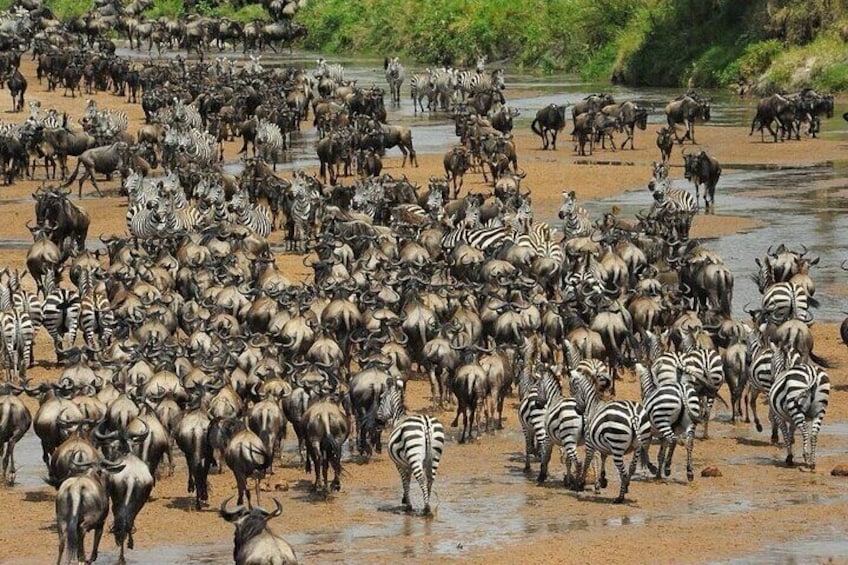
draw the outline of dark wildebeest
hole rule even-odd
[[[595,132],[595,127],[594,127],[596,112],[584,112],[576,117],[573,131],[570,133],[574,137],[577,144],[575,148],[579,155],[586,156],[585,147],[586,143],[589,142],[589,154],[591,155],[593,151]]]
[[[685,178],[692,181],[695,185],[696,189],[696,204],[699,197],[699,187],[702,182],[704,185],[704,200],[707,211],[714,210],[714,197],[715,187],[721,175],[721,167],[717,160],[703,151],[699,151],[698,153],[692,154],[683,153],[685,172]]]
[[[25,100],[25,94],[27,87],[27,82],[20,70],[16,68],[6,77],[7,84],[13,101],[13,112],[20,112],[23,108]]]
[[[445,171],[448,181],[452,180],[454,189],[453,196],[455,200],[458,196],[458,191],[462,188],[464,175],[470,166],[470,158],[467,149],[463,146],[458,146],[452,148],[445,153],[443,161]],[[459,181],[457,187],[457,180]]]
[[[39,190],[31,195],[36,201],[35,209],[37,226],[43,226],[49,224],[53,229],[50,238],[57,246],[64,251],[63,244],[66,238],[70,238],[75,244],[77,251],[84,251],[90,220],[88,213],[68,199],[69,193],[56,190]]]
[[[605,149],[605,142],[608,137],[611,144],[611,148],[614,152],[616,149],[613,136],[613,132],[621,132],[622,128],[620,118],[613,117],[600,112],[595,113],[594,126],[595,144],[600,142],[602,149]]]
[[[55,507],[59,545],[59,554],[56,565],[62,565],[64,552],[68,552],[64,562],[92,563],[97,559],[98,549],[109,507],[109,497],[106,489],[104,472],[120,472],[124,466],[104,460],[99,462],[85,461],[75,455],[74,462],[76,467],[85,473],[68,478],[60,486],[56,496]],[[84,545],[84,535],[91,530],[96,531],[90,559],[86,561]]]
[[[381,124],[380,126],[383,134],[383,149],[389,149],[397,146],[403,154],[402,168],[405,166],[408,154],[410,163],[418,167],[417,157],[413,145],[411,129],[407,127]]]
[[[123,175],[131,163],[132,156],[127,142],[118,141],[109,145],[88,149],[79,157],[76,168],[67,181],[61,186],[66,187],[74,182],[81,166],[86,169],[79,179],[79,197],[81,198],[83,182],[89,177],[98,195],[103,196],[95,180],[95,173],[105,174],[108,182],[116,171]]]
[[[17,177],[22,177],[29,174],[29,155],[24,144],[21,141],[9,136],[0,136],[0,176],[2,176],[6,184],[12,184]]]
[[[70,131],[64,127],[43,130],[38,147],[39,152],[44,156],[45,178],[48,174],[48,163],[52,162],[53,170],[52,179],[56,176],[54,156],[59,159],[61,178],[65,179],[68,171],[67,162],[67,156],[80,157],[86,150],[96,147],[96,139],[85,131]],[[33,165],[33,177],[34,175],[35,163]]]
[[[329,169],[329,183],[332,185],[336,184],[336,180],[338,173],[338,165],[344,158],[349,149],[350,141],[350,135],[343,130],[333,133],[318,141],[316,145],[316,150],[320,164],[320,176],[323,182],[327,182],[327,174]]]
[[[574,122],[576,119],[580,114],[588,112],[596,112],[607,106],[615,104],[614,98],[609,94],[600,93],[602,94],[593,94],[586,97],[582,100],[576,103],[572,108],[572,116]]]
[[[294,550],[286,541],[269,530],[266,523],[271,519],[282,514],[282,505],[274,498],[275,511],[270,512],[258,506],[251,508],[239,506],[232,510],[227,510],[227,504],[232,497],[221,503],[220,514],[223,519],[235,525],[233,558],[236,565],[250,565],[264,563],[279,565],[297,565],[298,561]]]
[[[635,128],[637,127],[641,130],[645,130],[647,125],[648,109],[639,106],[631,100],[623,103],[609,105],[602,108],[603,114],[620,119],[620,124],[626,134],[625,139],[620,146],[623,150],[629,140],[631,145],[631,149],[635,149],[633,145]]]
[[[543,143],[543,151],[548,148],[549,143],[552,145],[552,149],[556,151],[556,141],[558,133],[564,128],[565,122],[565,113],[567,105],[560,106],[552,104],[537,111],[536,116],[531,124],[531,128],[534,133],[542,137]],[[551,137],[549,141],[548,133]]]
[[[761,134],[761,140],[764,141],[764,133],[763,129],[767,128],[773,137],[775,143],[778,141],[778,131],[784,132],[791,131],[792,123],[795,119],[796,113],[796,102],[787,98],[780,94],[774,94],[760,100],[757,106],[756,114],[752,121],[750,135],[754,133],[755,129],[759,130]],[[777,121],[777,130],[772,129],[772,123]]]
[[[694,136],[694,128],[696,120],[700,119],[704,122],[710,121],[710,102],[708,99],[698,98],[687,94],[674,100],[666,105],[665,110],[668,126],[673,130],[676,140],[681,144],[688,138],[694,145],[696,142]],[[676,124],[684,124],[686,128],[686,133],[682,138],[677,135]]]
[[[661,153],[661,159],[662,163],[666,163],[670,160],[670,156],[673,148],[672,130],[669,128],[664,126],[657,131],[656,144]]]
[[[514,108],[510,108],[505,105],[501,105],[492,115],[490,121],[493,128],[504,134],[511,132],[513,128],[513,119],[519,116],[520,112]]]

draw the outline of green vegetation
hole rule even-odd
[[[743,81],[762,91],[809,86],[831,90],[844,89],[848,73],[848,0],[445,0],[423,3],[417,0],[311,0],[297,16],[309,29],[306,47],[327,52],[400,53],[426,63],[471,65],[479,54],[493,61],[509,60],[517,65],[542,71],[569,70],[590,79],[605,78],[630,84],[685,86],[690,79],[698,86],[723,86]]]
[[[50,8],[56,17],[61,20],[74,19],[81,16],[93,8],[93,0],[46,0],[45,5]]]
[[[148,18],[154,19],[163,17],[168,18],[176,18],[184,15],[185,11],[185,7],[182,0],[154,0],[152,5],[144,11],[144,15]]]
[[[231,4],[227,2],[221,3],[215,6],[205,2],[200,2],[197,8],[197,12],[203,15],[213,17],[225,17],[242,24],[257,20],[267,21],[271,19],[269,14],[261,4],[249,4],[236,8]]]

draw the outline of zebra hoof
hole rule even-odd
[[[607,488],[608,484],[608,481],[606,477],[601,477],[598,481],[598,485],[602,488]]]
[[[540,473],[536,480],[537,485],[541,485],[545,483],[547,476],[546,474],[542,474]]]
[[[763,430],[763,429],[762,425],[758,422],[756,423],[755,424],[756,430],[761,433]]]
[[[687,470],[687,479],[690,483],[691,482],[694,480],[694,475],[693,471],[689,470]]]
[[[785,460],[785,462],[788,467],[792,467],[794,466],[794,462],[793,457],[792,455],[788,455]]]
[[[624,503],[625,499],[623,495],[621,495],[613,500],[613,503],[616,504],[620,504]]]

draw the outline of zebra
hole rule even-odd
[[[425,73],[417,73],[412,75],[409,80],[410,88],[410,94],[413,104],[414,112],[416,115],[419,107],[423,113],[425,111],[421,100],[426,96],[428,99],[428,110],[432,110],[432,97],[429,95],[434,92],[432,88],[431,79],[431,73],[428,68]]]
[[[713,406],[719,390],[724,382],[724,376],[723,365],[721,356],[717,351],[712,349],[695,348],[687,351],[683,358],[685,368],[684,373],[691,379],[690,383],[701,400],[704,426],[704,439],[708,439],[708,426]]]
[[[317,68],[314,74],[315,78],[328,78],[338,84],[344,82],[344,67],[340,64],[327,64],[326,60],[322,57],[317,60]]]
[[[103,283],[99,283],[83,294],[80,300],[80,324],[82,327],[84,340],[89,349],[100,349],[110,345],[115,326],[115,317]]]
[[[688,481],[692,481],[694,477],[692,458],[694,443],[695,427],[700,418],[701,410],[700,401],[694,389],[686,382],[667,381],[658,383],[648,368],[637,363],[636,372],[639,376],[644,405],[653,433],[661,440],[656,469],[651,468],[657,479],[670,475],[671,461],[679,435],[684,435],[687,453],[686,472]]]
[[[474,248],[484,252],[493,252],[501,247],[506,243],[514,241],[514,236],[512,228],[508,226],[495,226],[493,227],[467,228],[463,227],[449,231],[441,238],[441,245],[444,251],[448,253],[460,244],[465,243]]]
[[[311,237],[315,235],[313,229],[317,221],[323,200],[320,194],[314,189],[309,187],[303,179],[295,176],[291,185],[287,202],[286,216],[290,235],[288,242],[291,250],[305,251]]]
[[[457,73],[454,69],[436,69],[430,71],[430,78],[429,83],[433,90],[433,93],[437,107],[445,111],[449,110],[449,105],[454,93],[458,90]]]
[[[53,340],[57,361],[61,361],[62,349],[62,341],[65,337],[69,337],[70,347],[74,344],[78,329],[80,309],[80,297],[77,289],[67,289],[56,286],[55,281],[48,278],[45,290],[45,295],[42,312],[43,316],[43,325]]]
[[[566,487],[570,488],[576,486],[576,477],[581,476],[581,467],[578,457],[577,448],[583,441],[583,415],[577,411],[576,401],[572,398],[562,396],[558,378],[552,370],[543,377],[543,381],[554,381],[538,387],[536,399],[537,406],[545,406],[545,413],[543,422],[545,433],[541,445],[541,467],[537,482],[541,484],[545,481],[554,443],[560,447],[564,457],[566,466],[563,482]],[[572,465],[575,469],[572,476]]]
[[[570,371],[569,376],[570,389],[576,403],[576,410],[584,415],[584,433],[586,453],[581,476],[578,483],[578,491],[584,488],[588,467],[597,451],[601,457],[601,470],[596,481],[596,491],[607,484],[605,468],[606,458],[611,455],[618,470],[621,480],[620,492],[614,503],[622,503],[629,488],[630,479],[635,471],[638,457],[646,460],[645,446],[649,444],[651,437],[650,421],[642,405],[632,401],[616,401],[606,402],[601,399],[593,381],[588,377],[577,371]],[[628,470],[624,463],[624,457],[632,449],[634,454]]]
[[[95,100],[89,99],[86,104],[83,117],[80,120],[84,130],[95,138],[99,145],[106,145],[111,143],[120,135],[126,132],[129,123],[127,114],[123,111],[110,108],[103,110],[98,110]]]
[[[762,427],[757,412],[757,400],[760,394],[765,394],[767,399],[774,382],[775,373],[772,368],[773,349],[766,343],[762,334],[758,329],[754,328],[749,334],[746,342],[747,348],[747,354],[751,360],[748,378],[748,397],[745,402],[747,407],[753,412],[755,427],[758,432],[762,432]],[[799,353],[793,349],[789,353],[785,361],[787,365],[793,366],[799,363],[801,358]],[[778,431],[777,426],[772,426],[771,441],[775,445],[778,441]],[[746,422],[750,420],[746,410]]]
[[[490,73],[485,71],[478,71],[470,76],[467,80],[466,85],[467,91],[472,94],[480,92],[486,92],[494,90],[503,90],[505,87],[504,73],[503,69],[498,69]]]
[[[0,312],[0,329],[2,329],[2,336],[7,364],[7,373],[10,379],[14,373],[22,381],[26,378],[26,369],[32,359],[33,353],[34,327],[27,313],[13,308]]]
[[[768,397],[770,409],[769,417],[773,425],[780,426],[787,452],[785,461],[788,466],[793,466],[793,447],[795,430],[800,428],[802,436],[804,461],[810,470],[815,470],[815,454],[818,434],[828,406],[830,390],[830,380],[825,371],[811,364],[803,363],[788,366],[786,362],[787,355],[784,349],[776,349],[773,354],[772,363],[773,370],[776,375]]]
[[[391,101],[400,105],[400,96],[401,86],[405,78],[405,71],[403,66],[397,57],[390,58],[386,57],[384,61],[385,76],[389,86]]]
[[[524,472],[529,473],[531,469],[530,462],[531,454],[542,456],[542,449],[545,444],[550,444],[547,438],[547,431],[545,425],[545,418],[547,406],[547,400],[540,400],[540,395],[545,399],[554,398],[557,394],[561,394],[559,381],[555,379],[537,379],[535,373],[540,364],[537,360],[525,363],[519,376],[519,388],[525,392],[519,404],[519,421],[525,437],[525,461]],[[551,387],[555,390],[539,391],[544,387]]]
[[[202,117],[196,105],[192,103],[187,105],[181,98],[175,98],[171,110],[172,118],[169,123],[176,125],[179,128],[189,129],[194,128],[199,130],[202,126]]]
[[[149,201],[142,207],[136,210],[127,223],[129,232],[135,237],[142,239],[149,239],[159,237],[165,234],[175,221],[169,222],[168,212],[164,202],[157,198]]]
[[[286,149],[286,143],[284,134],[278,125],[262,117],[257,124],[255,140],[255,146],[260,156],[267,162],[271,162],[273,171],[276,171],[276,167],[282,151]]]
[[[777,325],[792,319],[796,319],[806,322],[812,321],[812,316],[809,311],[809,297],[804,287],[791,282],[777,282],[767,288],[762,298],[762,310],[768,314],[768,321]]]
[[[559,219],[563,220],[563,232],[566,239],[589,236],[592,232],[592,224],[586,209],[576,204],[576,195],[575,191],[562,191],[562,203],[558,215]]]
[[[264,238],[268,237],[273,229],[273,224],[270,212],[264,205],[250,203],[247,195],[242,191],[235,193],[227,206],[232,216],[232,221],[247,228],[256,234]]]
[[[409,494],[411,478],[414,475],[422,490],[424,502],[424,515],[431,515],[430,498],[434,479],[443,453],[445,441],[445,433],[443,425],[433,416],[419,414],[407,415],[405,410],[402,383],[389,378],[379,401],[376,416],[378,422],[394,426],[387,443],[388,452],[400,475],[403,489],[402,503],[407,510],[411,509]]]

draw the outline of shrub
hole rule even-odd
[[[93,8],[93,0],[47,0],[46,6],[50,8],[58,19],[63,20],[75,19],[81,16]]]

